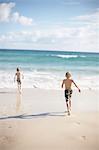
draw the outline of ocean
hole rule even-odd
[[[16,70],[17,67],[19,67],[21,71],[24,76],[24,78],[22,81],[22,87],[25,88],[32,88],[51,89],[61,89],[61,85],[62,81],[65,77],[65,73],[68,71],[72,74],[72,78],[81,89],[99,89],[99,53],[76,52],[60,51],[53,51],[25,50],[9,50],[1,49],[0,52],[0,88],[16,88],[16,83],[14,83],[14,77]]]

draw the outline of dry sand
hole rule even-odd
[[[65,103],[64,98],[63,91],[59,90],[52,90],[30,89],[23,89],[21,96],[15,90],[9,89],[0,89],[0,104],[1,102],[0,111],[0,150],[98,150],[99,148],[99,101],[98,90],[83,90],[80,94],[75,90],[72,97],[72,113],[69,117],[65,111]]]

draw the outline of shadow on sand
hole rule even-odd
[[[49,112],[34,114],[30,115],[26,114],[11,116],[4,116],[0,117],[0,120],[9,119],[27,119],[40,118],[51,116],[56,116],[61,117],[66,116],[65,113],[66,115],[66,111],[62,112]]]

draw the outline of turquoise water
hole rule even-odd
[[[0,82],[1,82],[0,86],[1,88],[5,87],[9,88],[11,87],[15,87],[15,85],[13,82],[13,78],[17,67],[19,67],[23,73],[24,74],[23,87],[34,87],[34,85],[37,87],[41,88],[50,89],[50,88],[59,89],[60,87],[61,82],[64,78],[65,72],[70,71],[73,76],[73,78],[78,84],[80,86],[83,88],[99,88],[99,83],[97,82],[99,79],[99,53],[94,53],[74,52],[52,51],[40,51],[32,50],[34,51],[26,50],[2,50],[1,48],[0,53]]]

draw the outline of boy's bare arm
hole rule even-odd
[[[79,91],[80,93],[81,91],[73,80],[72,81]]]
[[[64,83],[64,79],[61,86],[63,88]]]

